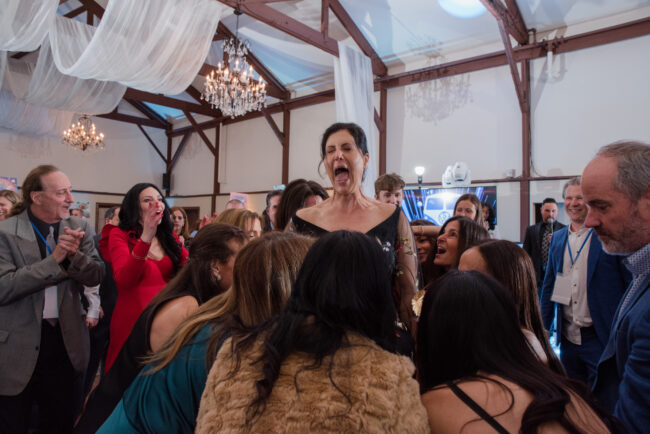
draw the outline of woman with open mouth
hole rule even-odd
[[[104,258],[111,263],[118,293],[117,299],[110,325],[110,339],[104,371],[108,372],[137,319],[147,305],[185,263],[188,253],[174,232],[169,208],[164,200],[161,192],[154,184],[140,183],[131,188],[124,197],[119,214],[119,227],[113,228],[109,234],[109,258]]]
[[[321,161],[332,184],[333,194],[330,198],[315,206],[298,210],[287,228],[301,233],[319,237],[324,234],[338,230],[356,231],[366,234],[377,240],[385,254],[386,267],[391,271],[398,332],[401,337],[399,351],[407,353],[412,344],[407,332],[415,333],[415,319],[411,306],[411,301],[416,292],[417,284],[417,257],[415,253],[415,244],[408,220],[400,209],[390,204],[385,204],[364,195],[361,188],[363,178],[369,159],[366,136],[361,127],[352,123],[335,123],[326,130],[321,141]]]

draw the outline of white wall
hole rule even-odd
[[[650,35],[629,40],[555,56],[554,65],[557,77],[549,82],[546,72],[546,59],[538,59],[532,62],[531,73],[533,109],[532,125],[533,161],[537,174],[541,176],[570,175],[579,174],[599,147],[617,140],[632,139],[650,142],[650,80],[647,75],[650,70]]]

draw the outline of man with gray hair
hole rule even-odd
[[[593,384],[599,359],[609,339],[609,333],[616,308],[630,280],[629,275],[622,261],[622,257],[609,255],[603,251],[601,242],[593,230],[584,226],[588,210],[583,197],[580,176],[566,182],[562,193],[566,211],[570,219],[570,224],[556,232],[553,236],[548,251],[548,261],[542,287],[540,307],[545,328],[550,331],[554,318],[556,322],[557,337],[561,347],[560,357],[569,377],[579,380],[587,384]]]
[[[601,403],[623,422],[629,432],[646,432],[650,426],[650,144],[628,141],[611,144],[600,149],[596,156],[586,167],[583,173],[583,190],[589,209],[585,225],[595,230],[608,253],[619,255],[629,255],[624,261],[632,276],[632,282],[624,295],[615,315],[608,342],[599,362],[594,391]]]

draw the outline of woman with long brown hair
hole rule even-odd
[[[137,320],[110,370],[105,375],[89,399],[82,417],[77,425],[75,433],[94,433],[112,412],[126,390],[142,369],[142,358],[159,349],[180,323],[194,311],[214,297],[227,291],[233,281],[233,266],[238,252],[248,242],[248,238],[239,228],[224,224],[215,223],[205,226],[195,238],[190,248],[191,260],[160,292],[149,304]]]
[[[279,313],[288,299],[302,261],[312,243],[307,237],[285,233],[273,233],[252,241],[240,251],[234,265],[232,285],[228,290],[204,304],[181,324],[159,352],[155,353],[127,391],[111,416],[100,429],[98,433],[129,432],[193,432],[200,399],[208,373],[224,340],[229,337],[236,343],[245,342],[250,333],[259,325]]]

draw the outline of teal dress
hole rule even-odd
[[[99,434],[116,433],[194,433],[200,401],[207,379],[206,362],[206,350],[211,334],[211,325],[205,325],[190,342],[183,347],[171,362],[161,370],[151,374],[147,373],[152,369],[152,365],[146,365],[127,390],[115,409],[99,430]]]

